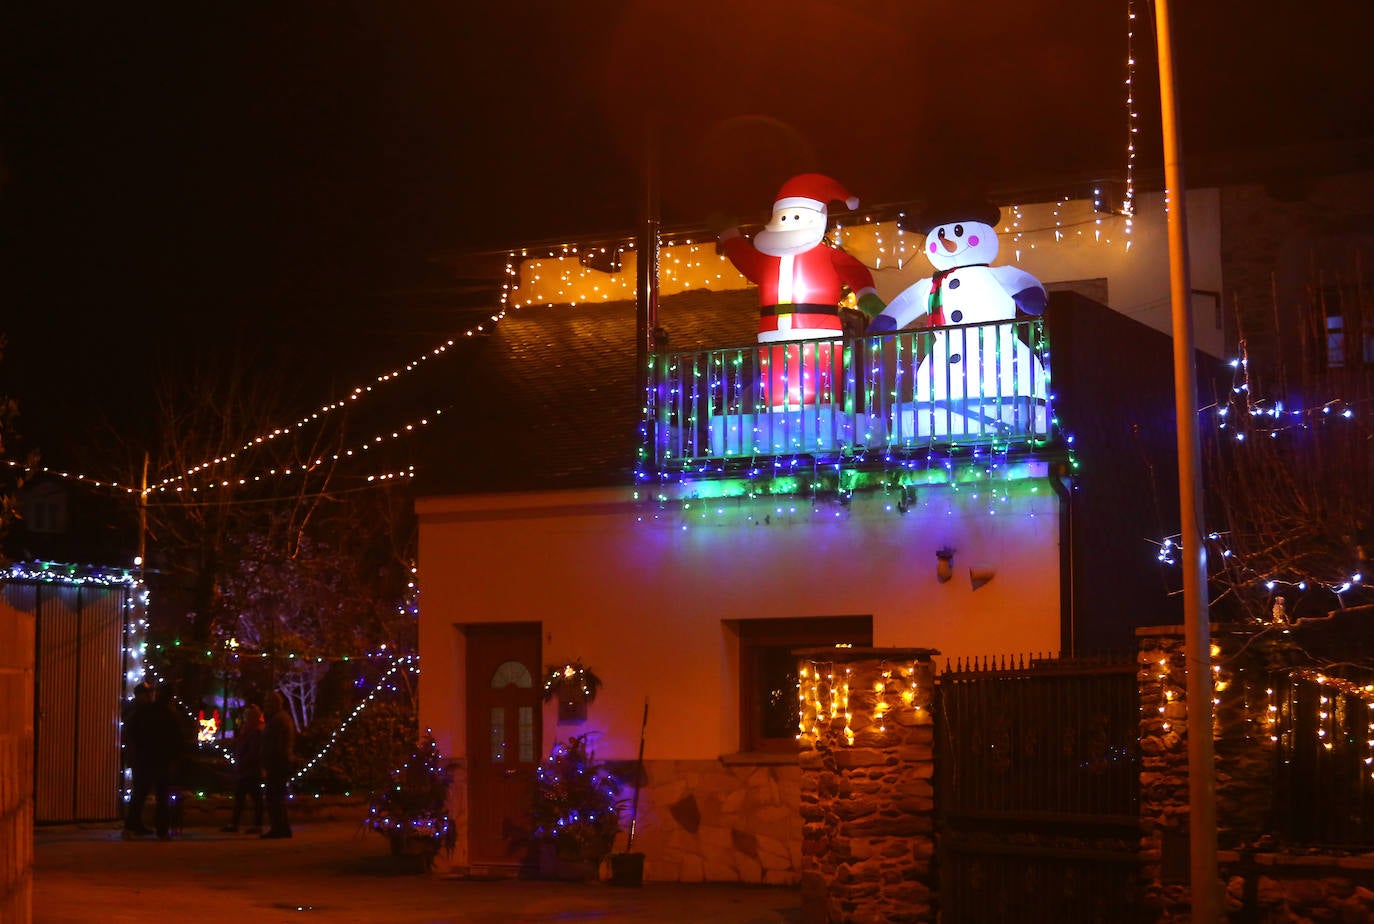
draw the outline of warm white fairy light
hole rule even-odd
[[[190,474],[166,480],[149,488],[148,494],[174,493],[198,493],[202,491],[242,486],[263,481],[270,477],[283,477],[308,474],[329,462],[338,462],[353,458],[379,446],[412,435],[431,424],[431,417],[439,417],[444,413],[443,409],[435,409],[427,416],[408,422],[397,428],[376,434],[351,448],[305,461],[293,466],[267,469],[264,473],[230,478],[199,485],[179,484],[189,478]],[[401,477],[413,477],[413,473],[385,473],[379,477],[374,475],[366,478],[368,482],[392,480]]]
[[[129,494],[138,495],[139,488],[120,484],[116,482],[97,479],[83,474],[70,472],[45,466],[31,466],[15,460],[2,460],[10,468],[28,475],[47,474],[65,480],[84,483],[98,487],[111,489]]]
[[[1158,711],[1163,718],[1162,730],[1168,732],[1171,728],[1171,724],[1168,720],[1167,713],[1168,706],[1174,701],[1177,691],[1169,686],[1170,666],[1168,657],[1161,657],[1158,661],[1158,668],[1156,676],[1160,686],[1161,698]]]
[[[1344,712],[1347,723],[1358,721],[1364,730],[1365,753],[1361,760],[1366,767],[1370,768],[1369,778],[1374,781],[1374,684],[1361,684],[1340,678],[1332,677],[1319,670],[1304,669],[1292,671],[1292,679],[1310,682],[1322,689],[1318,699],[1316,739],[1324,752],[1332,752],[1335,747],[1337,698],[1343,699],[1344,704],[1357,703],[1365,707],[1360,718],[1351,719],[1348,712]]]
[[[1127,244],[1129,249],[1134,213],[1134,169],[1136,157],[1136,144],[1138,133],[1138,116],[1135,105],[1135,73],[1134,34],[1136,18],[1135,4],[1134,0],[1128,0],[1127,5],[1128,26],[1127,31],[1126,88],[1126,104],[1128,116],[1128,133],[1125,188],[1121,211],[1125,219],[1125,233],[1128,239]]]
[[[420,368],[429,360],[443,355],[456,344],[458,338],[450,338],[410,361],[400,368],[376,376],[372,383],[355,387],[344,397],[323,405],[313,412],[290,424],[275,427],[244,442],[237,450],[203,461],[178,474],[151,485],[149,490],[162,490],[167,486],[208,469],[237,459],[240,454],[288,435],[313,423],[372,394],[377,387],[395,382]],[[469,337],[484,330],[485,322],[467,329],[461,336]],[[490,321],[495,324],[505,315],[504,310],[491,314]]]
[[[374,700],[381,693],[391,689],[390,680],[398,671],[407,670],[419,674],[418,655],[408,655],[395,659],[370,692],[356,705],[352,711],[329,736],[322,748],[289,779],[288,784],[293,785],[323,759],[339,737]]]

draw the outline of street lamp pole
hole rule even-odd
[[[1167,0],[1154,0],[1155,8],[1167,214],[1177,426],[1185,628],[1187,740],[1189,790],[1191,919],[1198,924],[1214,924],[1221,919],[1217,866],[1215,775],[1212,735],[1213,695],[1208,608],[1205,594],[1207,574],[1202,508],[1202,485],[1199,464],[1196,367],[1190,293],[1184,183],[1182,173]]]

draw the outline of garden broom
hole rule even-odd
[[[632,811],[626,847],[626,852],[630,853],[636,828],[638,804],[643,773],[644,747],[649,705],[648,697],[646,697],[641,728],[641,737],[635,774],[634,792],[632,802]]]

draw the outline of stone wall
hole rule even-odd
[[[803,844],[802,905],[808,920],[819,922],[934,922],[934,722],[929,710],[934,677],[928,651],[909,649],[827,649],[802,653],[801,695],[803,714],[801,742]]]
[[[1219,855],[1219,870],[1226,885],[1225,905],[1230,920],[1238,922],[1333,922],[1355,924],[1374,921],[1374,856],[1281,855],[1269,853],[1222,851]]]
[[[1273,839],[1275,799],[1284,797],[1276,785],[1277,760],[1268,717],[1269,695],[1275,678],[1294,666],[1302,665],[1325,644],[1315,633],[1266,627],[1212,627],[1215,698],[1213,728],[1219,880],[1225,887],[1224,909],[1233,921],[1369,921],[1374,889],[1374,856],[1353,856],[1351,851],[1285,850]],[[1141,852],[1144,902],[1150,921],[1173,922],[1189,921],[1189,903],[1187,735],[1191,732],[1186,715],[1183,629],[1179,626],[1138,630],[1139,681],[1141,702]]]
[[[801,850],[800,771],[794,758],[785,758],[776,763],[735,763],[707,760],[662,760],[645,762],[645,782],[641,790],[633,851],[645,853],[644,881],[729,882],[794,886],[800,879]],[[625,838],[618,839],[616,850],[624,850]]]

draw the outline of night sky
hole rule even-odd
[[[20,400],[24,435],[57,467],[82,465],[71,431],[139,433],[166,371],[233,348],[245,368],[291,369],[320,402],[470,325],[474,306],[439,256],[497,251],[521,244],[631,231],[641,214],[652,135],[663,218],[668,225],[702,227],[719,215],[761,221],[782,178],[807,169],[831,173],[870,205],[918,199],[934,188],[973,183],[991,189],[1124,172],[1126,136],[1126,0],[957,4],[907,0],[764,0],[676,3],[645,0],[481,3],[423,2],[12,4],[0,17],[0,331],[9,337],[0,390]],[[1361,68],[1374,19],[1368,0],[1332,0],[1318,7],[1246,2],[1176,3],[1174,11],[1185,157],[1320,141],[1374,137],[1374,84]],[[1139,169],[1145,175],[1160,164],[1152,7],[1141,0],[1136,32]]]

